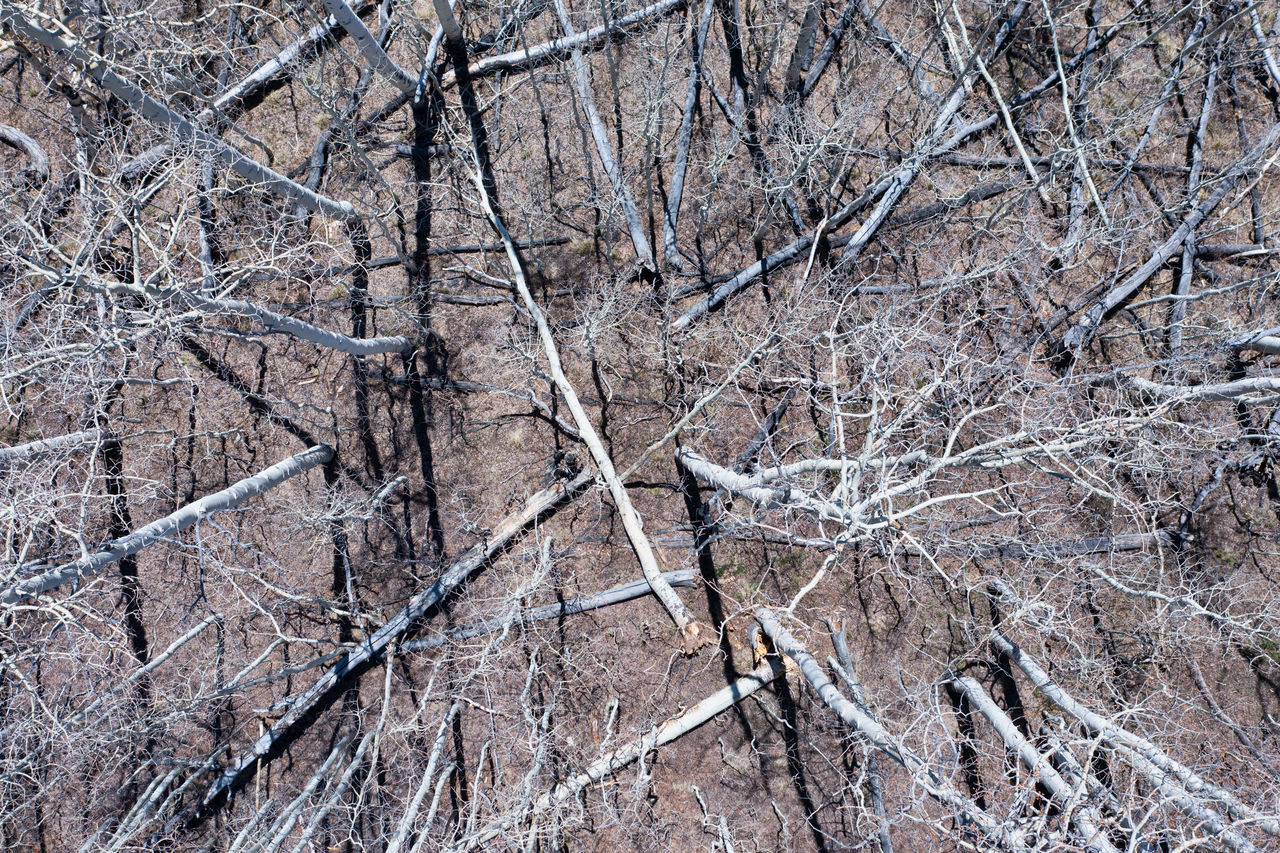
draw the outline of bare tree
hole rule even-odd
[[[5,413],[0,444],[0,847],[17,850],[751,850],[1258,851],[1280,845],[1280,242],[1280,14],[1269,4],[698,1],[577,4],[564,0],[122,4],[0,2],[0,385]]]

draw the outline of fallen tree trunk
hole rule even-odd
[[[0,21],[8,24],[19,37],[35,41],[78,69],[144,118],[174,132],[180,141],[208,150],[242,177],[312,212],[319,212],[339,221],[346,221],[356,216],[354,207],[349,202],[339,202],[318,194],[261,164],[214,136],[197,128],[193,124],[109,69],[106,61],[68,43],[60,36],[30,22],[14,6],[0,6]]]
[[[669,266],[676,268],[680,266],[681,260],[677,244],[677,224],[682,201],[695,115],[697,109],[702,71],[703,53],[711,19],[714,0],[705,0],[699,23],[691,44],[690,71],[682,114],[664,219],[663,227],[664,257]]]
[[[569,801],[590,785],[600,781],[657,749],[692,731],[749,696],[782,674],[783,666],[775,656],[769,656],[764,663],[732,684],[704,699],[684,713],[659,726],[652,732],[598,759],[584,771],[561,783],[518,814],[496,822],[480,832],[463,840],[449,849],[453,853],[475,849],[495,839],[515,823]]]
[[[828,621],[823,620],[831,632],[833,644],[838,660],[828,657],[828,663],[846,684],[855,702],[870,714],[864,690],[856,674],[843,625],[838,629]],[[893,853],[892,843],[884,800],[883,777],[875,751],[868,751],[866,766],[868,786],[878,825],[877,834],[881,853]]]
[[[579,494],[594,479],[591,472],[585,471],[569,482],[556,484],[533,495],[521,510],[498,523],[482,543],[475,545],[458,559],[427,589],[414,596],[409,603],[372,635],[346,654],[308,689],[292,700],[279,720],[217,778],[200,801],[181,817],[189,828],[198,826],[222,810],[231,796],[243,788],[260,770],[278,757],[311,727],[315,720],[339,698],[353,681],[384,661],[391,645],[419,630],[423,619],[433,614],[435,608],[508,547],[522,534]]]
[[[192,122],[203,128],[217,128],[218,122],[233,121],[258,104],[271,92],[285,85],[291,77],[293,64],[318,56],[327,45],[336,44],[345,32],[334,17],[329,17],[311,28],[270,59],[260,65],[234,85],[225,90],[215,98],[211,106],[196,115]],[[136,181],[160,165],[173,154],[174,144],[166,142],[153,146],[127,163],[121,171],[121,179],[126,183]],[[362,2],[354,12],[359,16],[364,16],[376,9],[378,4],[374,2]]]
[[[1280,826],[1273,818],[1262,816],[1230,792],[1209,783],[1189,768],[1173,759],[1149,741],[1122,728],[1081,704],[1054,682],[1032,657],[1005,635],[997,632],[991,640],[993,647],[1003,654],[1024,673],[1046,698],[1117,748],[1120,756],[1176,806],[1201,824],[1205,830],[1220,838],[1225,845],[1236,851],[1252,851],[1255,847],[1213,809],[1191,795],[1200,795],[1226,809],[1233,819],[1252,824],[1272,836],[1280,837]]]
[[[1173,531],[1162,530],[1150,533],[1120,534],[1077,540],[1039,544],[1021,543],[987,546],[948,546],[938,550],[934,556],[952,556],[982,558],[1020,559],[1049,559],[1058,560],[1070,557],[1094,554],[1143,550],[1149,547],[1171,546],[1178,540],[1178,534]]]
[[[953,679],[952,683],[989,722],[1009,750],[1015,754],[1027,770],[1048,789],[1055,803],[1066,813],[1087,849],[1093,853],[1118,853],[1099,825],[1100,819],[1095,807],[1079,801],[1080,795],[1039,752],[1018,729],[1012,720],[971,677],[963,676]]]
[[[1189,402],[1235,402],[1242,403],[1253,402],[1262,403],[1273,402],[1280,393],[1280,377],[1249,377],[1229,382],[1192,386],[1178,386],[1159,383],[1137,377],[1130,377],[1128,381],[1136,388],[1146,393],[1165,399]]]
[[[513,612],[509,614],[462,627],[436,636],[409,641],[398,646],[397,653],[418,652],[536,622],[585,612],[633,600],[652,593],[648,580],[640,579],[588,596]],[[695,585],[698,575],[694,570],[679,570],[664,573],[663,578],[671,587]]]
[[[588,67],[579,48],[575,48],[569,52],[578,92],[587,119],[598,156],[614,191],[615,199],[621,209],[639,264],[656,273],[654,258],[635,200],[625,182],[620,165],[615,158],[608,137],[608,133],[595,104]],[[576,34],[562,0],[553,0],[562,26],[568,38],[573,38]]]
[[[1256,333],[1234,344],[1236,348],[1253,351],[1268,355],[1280,355],[1280,336],[1265,333]]]
[[[396,336],[369,338],[354,338],[316,326],[290,316],[279,314],[241,300],[207,299],[189,291],[177,291],[174,297],[204,313],[240,316],[253,320],[270,332],[280,332],[302,340],[351,355],[358,356],[407,352],[413,348],[413,343],[406,336]]]
[[[710,641],[693,614],[663,577],[640,517],[632,504],[624,483],[617,473],[612,460],[564,372],[556,343],[547,320],[530,291],[523,260],[503,220],[492,192],[492,176],[485,173],[484,137],[473,127],[473,149],[477,170],[474,175],[481,206],[491,226],[503,242],[516,287],[527,310],[533,319],[548,365],[551,378],[570,410],[582,441],[586,446],[610,493],[644,577],[680,632],[685,653],[691,654]]]
[[[906,769],[916,783],[932,798],[952,811],[960,822],[975,829],[995,846],[1007,851],[1026,851],[1027,847],[1020,834],[1004,822],[997,820],[932,770],[924,760],[916,756],[892,738],[882,725],[854,703],[845,698],[825,674],[820,665],[780,623],[768,608],[760,607],[755,610],[756,619],[779,652],[792,659],[825,705],[852,729],[878,750]]]
[[[660,0],[644,8],[572,36],[556,39],[530,47],[483,59],[469,66],[470,77],[475,78],[511,71],[526,71],[563,58],[576,49],[600,47],[607,39],[616,38],[628,29],[654,18],[682,9],[688,0]],[[456,75],[453,70],[441,76],[441,87],[446,88],[456,83]]]
[[[722,308],[725,303],[770,271],[791,265],[806,258],[818,235],[805,234],[781,249],[750,265],[717,286],[673,321],[671,326],[674,331],[683,331],[713,312]],[[893,158],[911,162],[910,166],[882,178],[828,219],[823,232],[828,233],[848,224],[854,216],[883,196],[910,171],[912,177],[921,165],[916,160],[923,150],[919,145],[916,150],[899,154]],[[955,129],[951,135],[935,145],[925,155],[924,159],[931,160],[947,156],[965,141],[997,124],[1001,117],[999,112],[992,112],[983,118]],[[1087,58],[1114,39],[1123,28],[1118,22],[1093,44],[1064,63],[1063,70],[1069,74]],[[1037,98],[1058,81],[1059,73],[1055,70],[1030,89],[1010,101],[1009,109],[1016,109]],[[862,228],[852,234],[831,238],[832,245],[848,246],[864,236]],[[703,292],[701,285],[675,292],[671,298],[682,299]]]
[[[395,336],[371,338],[355,338],[313,325],[290,316],[274,312],[242,300],[203,297],[199,292],[178,287],[164,289],[151,286],[111,281],[98,282],[86,275],[74,279],[73,284],[101,292],[130,294],[157,302],[172,301],[180,307],[193,310],[206,315],[229,315],[243,317],[254,321],[270,332],[286,334],[301,340],[351,355],[358,356],[407,352],[413,348],[413,343],[406,336]],[[41,264],[38,269],[52,279],[60,280],[59,273]]]
[[[414,92],[417,86],[416,81],[390,58],[376,38],[372,35],[358,15],[344,0],[321,0],[326,10],[352,38],[360,52],[375,71],[387,79],[403,92],[410,93]]]
[[[1104,318],[1128,299],[1149,281],[1153,274],[1167,263],[1177,253],[1181,252],[1187,239],[1217,208],[1237,185],[1280,140],[1280,123],[1274,123],[1255,146],[1220,176],[1212,192],[1186,216],[1170,236],[1152,252],[1147,261],[1090,307],[1078,321],[1069,328],[1061,343],[1063,357],[1071,361],[1075,360],[1095,335]]]
[[[48,180],[50,171],[48,158],[35,140],[17,128],[0,123],[0,141],[24,153],[31,162],[29,169],[34,173],[39,183],[43,183]]]
[[[889,184],[869,216],[855,232],[842,251],[841,264],[853,264],[912,183],[922,167],[952,124],[968,94],[968,81],[974,72],[974,66],[980,65],[982,60],[980,53],[975,53],[963,80],[959,81],[932,125],[930,131],[913,155],[904,162],[903,167],[890,177]],[[1014,8],[994,36],[992,45],[988,52],[988,59],[994,59],[1003,49],[1028,6],[1028,2],[1020,2]]]
[[[745,498],[763,510],[786,508],[800,510],[821,519],[848,525],[857,523],[859,518],[837,503],[815,498],[803,490],[784,484],[777,486],[765,485],[766,480],[759,474],[752,476],[743,475],[713,463],[686,447],[679,446],[675,455],[680,464],[701,482]]]
[[[590,611],[636,599],[652,593],[648,581],[641,579],[582,598],[572,599],[491,618],[430,637],[421,638],[397,644],[394,654],[421,652],[464,640],[499,632],[512,627],[523,626],[536,622]],[[335,659],[345,652],[339,649],[239,686],[235,689],[243,689],[313,669]],[[678,570],[664,573],[664,579],[673,586],[690,586],[697,582],[697,573],[691,570]]]
[[[16,604],[57,588],[67,583],[92,576],[104,568],[161,540],[181,532],[215,513],[234,508],[290,479],[332,459],[333,451],[329,446],[321,444],[282,461],[225,489],[183,507],[171,514],[109,544],[101,550],[17,583],[0,594],[0,604]]]
[[[95,446],[110,437],[110,433],[104,429],[94,428],[47,439],[43,439],[8,447],[0,447],[0,469],[13,464],[29,461],[48,454],[79,449],[88,446]]]

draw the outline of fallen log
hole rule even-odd
[[[322,54],[326,47],[336,44],[346,32],[335,18],[329,17],[312,27],[272,57],[258,66],[238,82],[218,95],[209,107],[194,116],[193,123],[205,129],[216,129],[222,122],[233,121],[260,103],[273,91],[285,85],[291,78],[294,65]],[[137,181],[157,168],[174,153],[174,143],[165,142],[154,146],[131,160],[121,170],[121,180],[126,183]],[[355,11],[358,16],[365,16],[373,12],[379,5],[374,2],[363,2]]]
[[[780,623],[771,610],[760,606],[755,612],[756,619],[778,651],[795,661],[804,677],[825,705],[873,747],[906,769],[917,785],[932,798],[952,811],[960,822],[975,829],[992,844],[1011,853],[1028,849],[1020,834],[1005,822],[997,820],[932,770],[927,762],[915,755],[894,739],[882,725],[856,704],[844,697],[826,675],[817,661]]]
[[[1067,332],[1061,342],[1062,356],[1068,361],[1074,361],[1093,338],[1105,317],[1121,305],[1148,282],[1157,270],[1164,266],[1176,253],[1181,252],[1187,239],[1217,208],[1235,188],[1275,146],[1280,139],[1280,123],[1274,123],[1257,144],[1220,177],[1214,189],[1202,202],[1192,209],[1173,232],[1152,252],[1145,263],[1095,302]]]
[[[1006,746],[1049,792],[1057,806],[1070,815],[1070,822],[1077,832],[1086,849],[1094,853],[1117,853],[1117,849],[1110,841],[1100,827],[1102,819],[1094,806],[1085,802],[1077,802],[1077,791],[1040,753],[1019,730],[1007,713],[997,705],[975,680],[967,676],[953,678],[952,683],[989,722]]]
[[[657,749],[692,731],[749,696],[782,674],[783,666],[775,656],[769,656],[760,666],[735,682],[706,698],[684,713],[667,721],[648,734],[598,759],[582,772],[561,783],[516,815],[505,817],[448,849],[453,853],[472,850],[493,840],[513,825],[529,816],[543,813],[572,799],[590,785],[602,780]]]
[[[17,604],[71,582],[91,577],[113,563],[137,553],[146,547],[183,531],[215,513],[235,508],[250,498],[258,496],[291,478],[330,461],[334,452],[329,446],[320,444],[240,481],[220,491],[202,498],[115,541],[95,552],[17,583],[0,593],[0,604]]]
[[[46,439],[42,439],[8,447],[0,447],[0,469],[16,463],[32,460],[48,454],[78,449],[88,446],[95,446],[109,437],[109,431],[95,428]]]
[[[29,39],[43,46],[80,71],[145,119],[172,131],[181,142],[207,150],[242,177],[312,212],[318,212],[338,221],[348,221],[356,216],[354,207],[348,202],[339,202],[316,193],[249,157],[218,138],[202,130],[138,87],[109,69],[109,63],[78,46],[70,44],[57,34],[32,23],[12,5],[0,6],[0,21],[8,25],[19,38]]]
[[[627,30],[651,19],[683,9],[687,0],[660,0],[651,5],[569,37],[555,39],[533,46],[486,58],[469,65],[470,77],[475,78],[511,71],[527,71],[542,65],[562,59],[575,49],[593,48],[601,46],[608,40],[620,36]],[[448,88],[456,83],[456,75],[452,70],[441,76],[441,87]]]
[[[585,612],[633,600],[650,594],[652,590],[647,580],[640,579],[588,596],[522,610],[516,610],[507,615],[464,626],[436,636],[409,641],[397,647],[397,653],[418,652],[536,622]],[[697,580],[697,572],[689,569],[663,573],[664,580],[672,587],[694,585]]]
[[[285,752],[347,689],[352,682],[384,661],[392,644],[420,630],[424,620],[435,614],[438,606],[509,547],[522,534],[582,492],[594,479],[593,472],[585,471],[568,482],[556,484],[533,495],[522,509],[498,522],[483,542],[472,547],[451,565],[430,587],[414,596],[408,604],[374,633],[342,657],[309,688],[291,701],[282,716],[211,784],[204,797],[180,818],[189,829],[199,826],[222,810],[232,795],[242,789],[259,771]]]
[[[1243,803],[1234,794],[1208,782],[1192,770],[1171,757],[1148,740],[1121,727],[1083,705],[1052,680],[1033,658],[1004,634],[996,632],[992,639],[992,645],[1022,671],[1042,694],[1066,713],[1086,726],[1104,740],[1117,747],[1118,754],[1172,804],[1198,822],[1204,830],[1219,838],[1225,846],[1240,853],[1249,853],[1256,848],[1217,812],[1217,808],[1223,807],[1231,818],[1246,822],[1275,837],[1280,837],[1280,824]],[[1209,805],[1195,795],[1215,804]]]
[[[0,123],[0,142],[8,145],[25,154],[31,162],[29,169],[35,175],[38,182],[42,184],[48,180],[50,171],[48,158],[35,140],[17,128]]]

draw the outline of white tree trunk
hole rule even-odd
[[[517,289],[537,328],[553,381],[565,400],[580,434],[610,492],[645,578],[681,633],[685,652],[691,654],[710,640],[692,613],[663,577],[640,517],[636,511],[607,451],[596,432],[573,387],[564,374],[557,346],[545,317],[529,290],[522,261],[508,230],[498,215],[487,192],[483,179],[478,170],[474,175],[481,204],[492,226],[503,241]]]
[[[1050,792],[1055,803],[1068,814],[1086,848],[1094,853],[1118,853],[1099,825],[1100,820],[1095,808],[1082,801],[1087,795],[1087,791],[1074,789],[1019,731],[1011,718],[993,701],[976,681],[967,676],[954,679],[953,683],[991,724],[1009,750],[1015,753],[1025,768],[1033,774]]]
[[[293,698],[279,720],[217,778],[188,819],[189,824],[198,825],[220,810],[230,796],[252,779],[261,767],[279,755],[309,727],[311,723],[343,693],[346,685],[384,660],[392,644],[420,629],[422,618],[507,547],[530,526],[583,490],[592,478],[590,472],[583,472],[569,482],[555,485],[532,496],[521,510],[497,523],[482,542],[472,547],[451,565],[430,587],[416,595],[378,630],[345,655],[307,690]]]
[[[688,0],[660,0],[655,3],[629,14],[569,37],[565,37],[480,60],[469,66],[470,75],[474,78],[510,71],[526,70],[561,59],[575,49],[600,46],[608,39],[651,19],[682,9]],[[447,88],[457,82],[454,71],[449,71],[441,78],[441,86]]]
[[[208,150],[245,179],[254,182],[312,212],[318,212],[339,221],[351,220],[356,215],[354,207],[348,202],[339,202],[318,194],[250,158],[216,137],[196,128],[193,124],[109,69],[106,62],[76,46],[69,45],[62,37],[30,22],[14,6],[4,5],[0,7],[0,21],[9,25],[19,37],[33,40],[58,54],[146,119],[167,128],[176,134],[180,141]]]
[[[417,86],[416,80],[401,68],[390,58],[353,9],[343,0],[320,0],[324,7],[352,38],[361,53],[373,69],[402,91],[410,94],[414,92]]]
[[[107,430],[94,428],[47,439],[43,439],[8,447],[0,447],[0,469],[13,464],[29,461],[48,454],[83,448],[87,446],[96,446],[101,442],[110,438]]]
[[[1005,635],[996,632],[991,643],[1025,674],[1044,696],[1106,740],[1116,746],[1121,757],[1143,775],[1180,809],[1203,823],[1204,828],[1234,850],[1249,851],[1254,847],[1209,806],[1196,801],[1192,795],[1200,795],[1224,807],[1233,819],[1245,821],[1276,837],[1280,837],[1280,827],[1274,818],[1261,815],[1230,792],[1209,783],[1189,768],[1173,759],[1148,740],[1132,733],[1084,706],[1054,682],[1032,657]]]
[[[230,509],[277,486],[291,478],[333,459],[333,449],[322,444],[284,460],[223,490],[200,499],[109,544],[101,550],[17,583],[0,593],[0,604],[16,604],[57,588],[70,582],[91,577],[106,567],[156,542],[181,532],[213,514]]]
[[[854,703],[845,698],[825,674],[819,664],[780,623],[772,611],[759,606],[755,611],[756,619],[779,652],[793,659],[803,675],[825,705],[834,712],[852,729],[878,750],[906,769],[921,788],[931,797],[952,811],[961,822],[976,829],[996,846],[1011,853],[1027,850],[1021,835],[1003,822],[997,820],[929,768],[928,764],[895,740],[882,725]]]
[[[450,853],[460,853],[482,846],[496,838],[518,821],[523,821],[530,815],[538,815],[569,801],[590,785],[604,779],[655,750],[694,730],[724,711],[751,695],[783,673],[782,664],[771,656],[753,671],[712,695],[702,700],[687,711],[655,728],[652,732],[598,759],[585,770],[557,786],[520,813],[501,820],[450,848]]]

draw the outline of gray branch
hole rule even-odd
[[[771,656],[757,668],[733,683],[699,702],[687,711],[654,728],[652,732],[598,759],[582,772],[561,783],[514,816],[507,817],[464,839],[449,849],[451,853],[472,850],[498,838],[514,824],[531,814],[537,815],[570,801],[589,786],[604,779],[655,750],[698,728],[719,714],[740,702],[777,678],[784,671],[777,659]]]
[[[48,158],[35,140],[17,128],[0,123],[0,142],[8,145],[24,153],[31,162],[30,169],[37,177],[40,183],[47,181],[50,173]]]
[[[664,218],[664,256],[669,265],[675,267],[680,265],[680,257],[677,245],[677,225],[682,199],[702,70],[702,56],[714,6],[714,0],[706,0],[692,46],[691,67],[683,109],[671,182]]]
[[[1093,853],[1118,853],[1099,825],[1101,820],[1095,807],[1082,800],[1081,791],[1077,791],[1025,737],[1011,719],[971,677],[963,676],[953,679],[952,683],[989,722],[1009,750],[1015,754],[1026,769],[1032,773],[1049,791],[1055,803],[1070,816],[1070,821],[1084,843],[1085,848]]]
[[[608,132],[595,105],[588,68],[580,48],[574,48],[570,53],[578,94],[587,117],[597,152],[614,192],[617,203],[621,207],[639,264],[652,270],[656,269],[653,253],[645,233],[638,209],[623,177],[621,167],[614,156],[608,137]],[[572,38],[576,35],[562,0],[554,0],[557,13],[567,37]]]
[[[1209,783],[1189,768],[1173,759],[1149,741],[1124,729],[1082,705],[1052,680],[1033,658],[1005,635],[996,632],[991,644],[1013,662],[1050,701],[1116,747],[1121,757],[1152,784],[1160,794],[1189,816],[1197,820],[1206,831],[1220,838],[1227,847],[1240,853],[1249,853],[1256,848],[1213,808],[1193,796],[1198,794],[1225,807],[1231,818],[1248,821],[1269,834],[1280,838],[1280,827],[1274,819],[1264,818],[1229,792]]]
[[[652,593],[652,589],[647,579],[640,579],[588,596],[522,610],[516,610],[507,615],[493,618],[459,628],[437,636],[409,641],[400,645],[397,652],[420,652],[455,642],[498,632],[544,620],[577,614],[637,599]],[[695,585],[699,574],[692,570],[677,570],[663,573],[662,577],[671,587]]]

